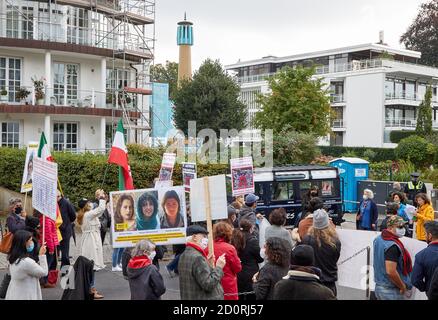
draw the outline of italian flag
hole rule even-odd
[[[44,132],[42,132],[40,139],[40,141],[37,155],[38,157],[51,162],[54,162],[54,160],[51,155]]]
[[[117,164],[119,167],[119,190],[130,190],[134,189],[133,181],[130,168],[128,161],[128,150],[127,150],[124,138],[124,127],[121,118],[118,123],[117,129],[109,156],[108,163]]]

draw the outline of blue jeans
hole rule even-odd
[[[115,248],[117,249],[113,249],[112,260],[112,266],[115,267],[121,263],[122,258],[122,254],[124,250],[124,248]]]
[[[166,266],[167,268],[168,269],[174,271],[177,275],[178,273],[178,264],[180,256],[180,254],[176,255],[175,255],[174,259]]]
[[[378,300],[406,300],[406,299],[404,295],[400,294],[400,290],[397,288],[391,287],[393,288],[380,286],[376,284],[375,291],[376,296]]]

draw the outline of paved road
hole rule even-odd
[[[104,246],[104,260],[107,266],[105,269],[96,273],[96,288],[105,296],[105,300],[126,300],[130,299],[129,281],[125,280],[121,272],[111,272],[111,260],[112,248],[107,237]],[[171,278],[166,271],[165,266],[171,257],[165,254],[165,260],[160,263],[160,271],[163,277],[167,290],[161,299],[168,300],[180,300],[179,287],[179,282],[178,277]],[[365,300],[365,291],[342,287],[338,287],[338,300]],[[42,289],[43,300],[60,300],[64,290],[58,286],[57,288],[49,289]],[[345,215],[347,222],[343,223],[342,228],[355,229],[354,215]],[[7,265],[6,256],[0,253],[0,281],[6,272],[5,268]],[[71,254],[74,260],[79,254],[77,245],[76,247],[72,241],[71,248]],[[77,234],[77,242],[79,244],[81,234]]]

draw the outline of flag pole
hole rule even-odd
[[[24,201],[24,209],[23,207],[24,211],[26,211],[26,206],[28,193],[26,190]]]
[[[208,234],[208,243],[209,255],[214,255],[213,236],[212,220],[211,211],[211,205],[210,194],[209,181],[208,177],[204,177],[203,179],[204,183],[204,193],[206,208],[206,218]],[[215,261],[212,262],[212,267],[214,267],[215,263]]]

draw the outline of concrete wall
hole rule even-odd
[[[346,106],[344,110],[344,119],[347,125],[347,129],[344,135],[344,146],[351,146],[379,147],[383,147],[384,113],[384,86],[385,74],[382,72],[370,74],[363,74],[359,76],[352,76],[346,77],[345,84],[345,92]]]

